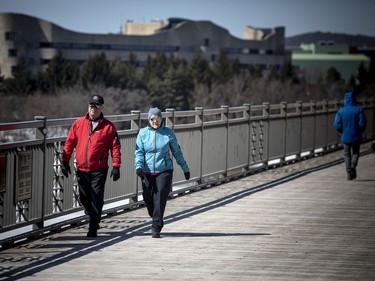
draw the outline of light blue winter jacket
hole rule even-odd
[[[366,127],[366,117],[363,109],[356,105],[356,101],[355,96],[352,92],[346,92],[344,96],[344,106],[340,108],[336,114],[335,119],[333,124],[336,129],[341,135],[341,141],[344,143],[357,143],[362,141],[362,134]]]
[[[139,131],[136,142],[135,157],[135,169],[141,168],[144,172],[155,173],[160,173],[169,170],[173,170],[173,162],[170,153],[171,150],[173,156],[176,160],[177,164],[181,167],[184,173],[189,171],[189,167],[185,160],[173,130],[167,127],[162,124],[158,129],[155,129],[150,126],[144,127]]]

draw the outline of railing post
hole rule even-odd
[[[171,108],[167,108],[166,111],[167,112],[171,112],[172,114],[172,116],[170,117],[166,117],[166,126],[172,128],[170,129],[174,130],[175,122],[175,109]]]
[[[36,116],[33,118],[37,121],[43,121],[43,127],[39,127],[37,131],[36,132],[36,139],[41,138],[43,139],[43,143],[42,150],[43,155],[42,172],[43,170],[42,179],[42,189],[41,202],[42,200],[41,209],[41,218],[39,222],[34,225],[39,229],[43,228],[44,227],[45,205],[45,196],[46,176],[46,149],[47,123],[47,117],[45,116]]]
[[[225,110],[221,115],[221,120],[226,122],[226,124],[225,149],[225,171],[224,176],[226,177],[228,174],[228,163],[229,155],[228,157],[229,143],[229,106],[225,105],[222,105],[221,108]]]
[[[250,169],[251,155],[251,119],[251,104],[245,103],[244,106],[248,108],[244,111],[244,117],[248,119],[248,138],[247,136],[248,142],[248,158],[247,163],[246,170],[249,170]]]
[[[266,102],[264,102],[263,105],[263,116],[265,119],[267,123],[267,128],[266,145],[266,155],[267,155],[264,163],[267,167],[268,169],[269,155],[269,147],[270,129],[270,103]]]
[[[303,110],[303,105],[302,101],[297,101],[297,107],[296,112],[299,116],[300,121],[299,132],[299,144],[298,159],[297,158],[298,162],[301,158],[302,152],[302,128]]]
[[[328,145],[328,134],[329,130],[328,127],[329,129],[328,118],[329,108],[328,104],[329,106],[328,100],[323,100],[323,110],[325,114],[326,118],[326,131],[325,135],[326,133],[325,143],[325,147],[323,151],[323,155],[324,154],[329,150]]]
[[[311,151],[313,155],[315,155],[316,145],[316,138],[317,128],[316,124],[317,112],[316,107],[317,109],[317,102],[315,100],[311,100],[311,106],[310,110],[312,111],[314,118],[313,117],[314,122],[313,127],[313,140],[312,151]]]
[[[131,129],[133,130],[137,130],[138,133],[141,128],[141,112],[138,110],[132,110],[131,113],[133,115],[137,115],[138,118],[131,121]],[[136,185],[135,195],[129,199],[132,202],[136,202],[138,201],[139,183],[138,176],[135,174],[134,174]]]
[[[286,150],[287,132],[287,102],[281,102],[281,116],[283,117],[284,123],[284,132],[283,149],[283,161],[285,164],[286,158]]]
[[[138,118],[131,121],[131,129],[133,130],[137,130],[139,131],[141,127],[141,112],[138,110],[132,110],[131,113],[133,115],[137,115],[138,117]]]
[[[195,117],[195,123],[201,125],[200,127],[201,133],[200,152],[200,166],[198,178],[198,183],[202,183],[203,181],[203,154],[204,132],[204,111],[203,107],[196,107],[195,110],[198,111],[198,112]]]

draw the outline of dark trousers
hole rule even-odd
[[[102,170],[90,172],[77,171],[77,180],[79,188],[79,197],[81,205],[85,208],[86,212],[90,218],[90,227],[98,228],[101,219],[103,204],[104,206],[104,191],[106,179],[107,177],[108,169],[104,169],[106,170]]]
[[[173,171],[167,171],[162,173],[155,176],[151,175],[145,175],[142,182],[143,198],[147,208],[149,216],[152,218],[152,227],[158,228],[161,230],[164,225],[164,221],[163,221],[166,204],[172,185],[172,181]]]
[[[344,155],[346,170],[348,172],[352,169],[350,168],[354,168],[357,166],[359,157],[360,149],[360,143],[344,143]]]

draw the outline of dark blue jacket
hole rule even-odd
[[[354,94],[351,92],[346,92],[344,96],[344,106],[340,108],[336,114],[335,119],[333,124],[336,129],[341,135],[341,141],[344,143],[358,143],[362,141],[362,134],[366,127],[366,117],[363,109],[356,105],[356,100]]]

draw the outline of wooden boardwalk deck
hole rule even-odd
[[[325,156],[316,157],[293,164],[269,170],[220,185],[174,198],[168,202],[166,213],[166,224],[161,239],[150,238],[149,219],[144,208],[103,218],[102,227],[97,238],[85,238],[87,225],[82,225],[43,237],[0,252],[0,280],[89,280],[295,280],[375,280],[375,154],[368,154],[361,157],[356,181],[346,181],[343,163],[329,165],[332,161],[342,159],[342,150]]]

